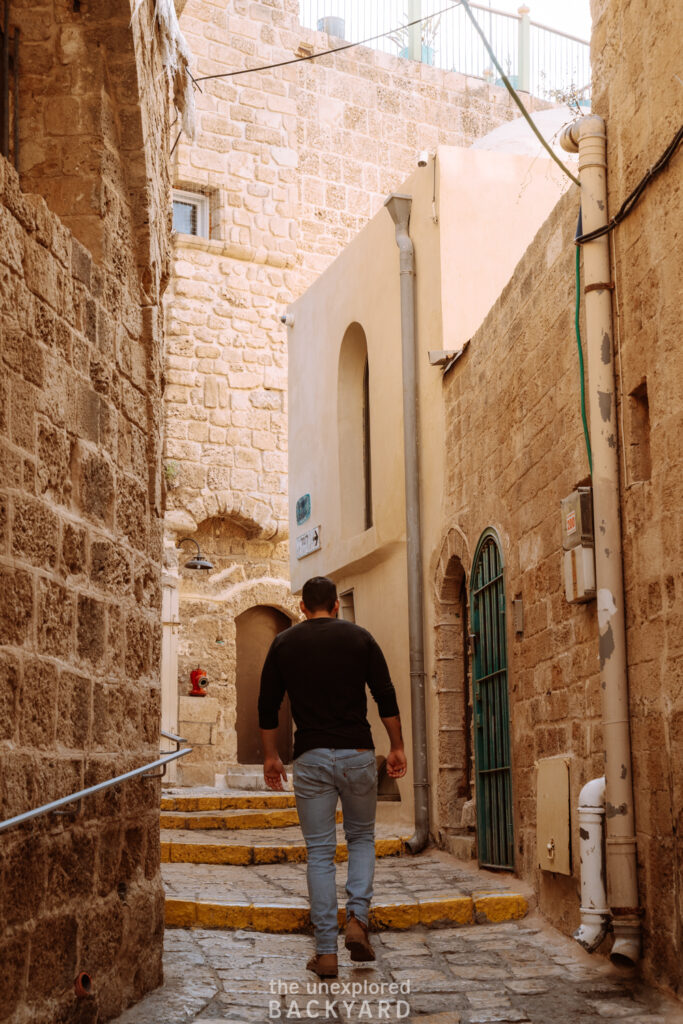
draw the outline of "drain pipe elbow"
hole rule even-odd
[[[597,115],[592,114],[580,118],[564,128],[560,135],[560,142],[561,148],[570,153],[577,154],[580,150],[580,143],[590,138],[604,141],[606,134],[606,127],[604,119]]]
[[[640,917],[634,916],[630,918],[620,918],[618,930],[615,926],[615,938],[610,954],[610,959],[614,965],[632,967],[637,964],[641,956],[641,926]]]
[[[429,830],[427,825],[417,825],[412,835],[404,841],[404,846],[408,849],[411,854],[418,854],[427,846],[429,839]]]
[[[429,840],[429,801],[424,652],[423,569],[420,498],[420,468],[418,434],[418,386],[415,323],[415,284],[414,247],[408,231],[413,197],[403,194],[391,194],[384,203],[394,223],[400,258],[400,284],[405,486],[408,618],[414,794],[415,806],[415,831],[405,844],[412,853],[419,853]]]
[[[580,839],[581,887],[580,925],[573,938],[590,953],[594,952],[606,936],[610,917],[603,874],[603,825],[605,813],[605,776],[586,783],[580,792],[578,812]]]

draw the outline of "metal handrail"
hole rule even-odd
[[[531,20],[529,23],[531,27],[539,28],[556,36],[562,37],[581,44],[585,46],[590,46],[590,41],[585,39],[552,27]],[[484,10],[488,10],[488,8],[479,8]],[[471,4],[472,8],[473,7],[478,5]]]
[[[0,832],[14,826],[33,819],[48,813],[53,812],[66,805],[77,801],[127,780],[138,776],[158,778],[160,775],[150,775],[150,770],[158,767],[165,766],[171,761],[179,758],[191,752],[193,748],[189,747],[179,750],[179,744],[186,741],[180,737],[161,729],[160,736],[175,741],[178,746],[176,750],[156,760],[131,771],[122,774],[114,778],[87,788],[6,820],[0,823]]]

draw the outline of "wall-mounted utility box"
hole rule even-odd
[[[540,760],[536,763],[537,773],[537,858],[540,869],[567,875],[571,875],[570,825],[569,757],[559,756]]]
[[[593,547],[594,541],[593,523],[592,492],[591,488],[584,486],[577,489],[561,501],[563,529],[563,550],[569,550],[578,546],[588,546]]]
[[[565,593],[568,603],[584,603],[594,598],[596,593],[594,558],[594,545],[592,495],[591,487],[579,487],[567,497],[561,500]]]

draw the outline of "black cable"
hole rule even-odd
[[[272,64],[250,68],[246,68],[231,72],[199,77],[193,80],[197,83],[204,81],[234,76],[254,72],[265,71],[308,61],[347,50],[393,34],[402,29],[406,29],[417,25],[455,9],[461,5],[461,0],[457,0],[454,4],[425,16],[402,25],[399,29],[393,28],[389,30],[356,42],[351,42],[335,48],[308,55],[287,60]]]
[[[575,244],[579,245],[592,241],[609,233],[631,213],[647,186],[665,167],[683,140],[683,125],[678,130],[669,144],[657,161],[647,172],[625,200],[615,215],[606,225],[585,234],[578,236],[575,240]]]

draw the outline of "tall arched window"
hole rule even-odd
[[[352,323],[346,331],[340,349],[338,380],[338,432],[342,530],[343,536],[352,536],[370,528],[373,522],[372,501],[370,439],[370,385],[366,335],[359,323]]]

